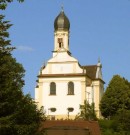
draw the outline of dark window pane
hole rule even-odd
[[[69,82],[68,85],[68,95],[74,95],[74,83],[73,82]]]
[[[53,82],[51,82],[50,87],[50,95],[56,95],[56,84]]]

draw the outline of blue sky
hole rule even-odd
[[[105,87],[107,86],[113,75],[118,74],[124,77],[130,81],[130,0],[25,0],[25,2],[21,4],[14,2],[8,6],[7,10],[3,12],[6,16],[6,19],[11,21],[12,24],[14,24],[10,30],[10,39],[12,40],[12,44],[18,48],[13,52],[13,56],[16,57],[17,61],[21,63],[24,67],[26,71],[25,80],[24,93],[30,93],[33,98],[34,96],[34,90],[36,83],[37,76],[40,68],[42,64],[52,57],[52,53],[54,45],[53,34],[54,36],[54,20],[61,10],[61,5],[64,4],[64,13],[68,16],[71,25],[70,30],[70,50],[73,56],[78,59],[81,65],[90,65],[97,64],[98,58],[100,57],[103,68],[102,69],[104,81],[106,82]]]

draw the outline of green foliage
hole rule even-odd
[[[81,110],[80,114],[77,115],[75,119],[79,119],[88,120],[97,120],[96,114],[95,111],[94,103],[90,104],[86,101],[88,100],[85,100],[84,103],[84,105],[80,105],[80,110]]]
[[[111,135],[116,134],[117,130],[117,127],[118,123],[117,123],[113,120],[99,120],[99,124],[101,129],[102,135]]]
[[[122,109],[130,110],[130,84],[127,80],[123,78],[118,75],[114,75],[107,88],[105,93],[102,98],[100,105],[100,109],[102,114],[105,118],[109,118],[117,114],[118,111]]]
[[[1,10],[5,10],[7,6],[7,4],[13,2],[13,0],[0,0],[0,8]],[[24,2],[24,0],[16,0],[19,2]]]
[[[9,35],[8,30],[12,25],[8,23],[10,22],[4,20],[4,16],[0,14],[0,135],[9,135],[7,134],[14,135],[39,135],[42,133],[38,130],[41,123],[41,122],[45,120],[45,116],[42,107],[39,111],[36,104],[30,96],[31,95],[26,95],[26,96],[23,94],[22,89],[24,84],[24,80],[23,79],[25,71],[21,64],[18,63],[15,58],[12,57],[11,53],[14,48],[15,47],[11,47],[11,42],[9,39]],[[7,3],[14,1],[12,0],[0,0],[0,9],[5,9],[7,5]]]
[[[118,114],[115,119],[114,117],[112,120],[99,120],[99,123],[102,135],[130,135],[130,130],[126,130],[125,128],[122,128],[122,123],[120,123]],[[127,127],[128,128],[129,128],[128,124]],[[126,127],[126,125],[123,126]]]
[[[7,30],[11,27],[11,24],[9,24],[9,21],[4,21],[4,16],[2,15],[0,15],[0,53],[1,57],[3,53],[4,56],[6,52],[7,55],[7,53],[11,53],[9,52],[11,51],[15,48],[9,46],[11,45],[9,38],[8,40],[9,37],[9,34]]]
[[[16,107],[16,99],[21,98],[22,96],[22,92],[21,90],[24,84],[24,82],[22,78],[24,77],[24,72],[25,72],[21,64],[17,63],[15,59],[11,56],[11,52],[13,49],[14,48],[10,47],[10,40],[8,39],[9,35],[9,34],[7,31],[10,27],[11,26],[8,21],[4,21],[4,16],[1,15],[0,18],[0,111],[0,117],[5,116],[14,112],[14,108]]]
[[[120,75],[115,75],[110,82],[103,97],[101,101],[100,108],[102,115],[108,119],[102,120],[100,120],[99,123],[102,130],[102,135],[111,135],[109,134],[118,135],[130,135],[130,99],[130,84],[126,79],[119,76]]]
[[[23,96],[21,100],[20,98],[17,102],[17,105],[13,113],[7,115],[2,117],[0,117],[0,134],[3,135],[8,135],[6,134],[10,133],[10,135],[37,135],[38,133],[40,134],[41,132],[38,132],[39,127],[41,122],[45,120],[44,113],[43,115],[43,111],[42,107],[41,110],[38,110],[36,105],[29,95],[25,95],[27,96]]]
[[[117,114],[113,117],[111,118],[116,121],[117,124],[118,122],[118,131],[122,131],[129,132],[130,134],[130,110],[129,110],[121,109],[123,110],[119,110]]]

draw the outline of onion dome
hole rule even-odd
[[[54,27],[55,31],[60,30],[67,30],[68,31],[70,27],[70,23],[69,20],[65,14],[63,10],[62,8],[62,10],[58,16],[56,18],[54,22]]]

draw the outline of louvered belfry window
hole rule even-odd
[[[58,38],[59,49],[60,48],[61,48],[63,44],[63,39],[62,38]]]

